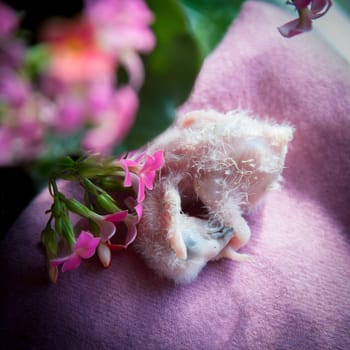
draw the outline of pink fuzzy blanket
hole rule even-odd
[[[193,284],[178,286],[159,278],[145,266],[141,258],[130,250],[115,256],[111,268],[104,271],[97,261],[83,264],[78,270],[61,275],[57,285],[47,283],[44,256],[37,244],[46,218],[43,211],[48,207],[48,196],[45,191],[31,203],[1,243],[0,261],[1,291],[1,343],[21,349],[298,349],[350,349],[350,188],[350,65],[330,49],[314,31],[291,39],[282,38],[275,28],[291,18],[277,8],[260,2],[248,1],[221,43],[205,62],[192,94],[180,111],[209,108],[226,111],[239,107],[251,110],[255,115],[292,123],[297,128],[287,156],[283,188],[269,194],[259,212],[248,218],[252,231],[251,241],[241,250],[254,256],[251,262],[241,263],[224,260],[208,264]]]

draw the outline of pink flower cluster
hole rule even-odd
[[[312,20],[316,19],[326,14],[332,5],[332,0],[292,0],[287,3],[294,6],[298,12],[299,18],[291,21],[283,25],[278,28],[279,32],[285,37],[289,38],[294,36],[312,30]]]
[[[8,165],[39,157],[45,152],[45,139],[50,135],[71,135],[82,134],[82,145],[83,149],[110,155],[115,145],[124,138],[133,125],[138,106],[138,92],[143,83],[144,76],[142,60],[138,54],[151,52],[155,45],[155,38],[149,27],[153,20],[153,15],[142,0],[87,0],[80,16],[73,19],[49,19],[42,27],[38,36],[40,45],[29,47],[15,35],[20,28],[19,17],[11,8],[0,2],[0,165]],[[38,71],[34,80],[28,69],[28,56],[40,55],[36,62]],[[122,65],[128,73],[128,82],[122,86],[117,80],[117,71]]]
[[[135,198],[131,197],[126,198],[124,202],[129,209],[123,210],[118,210],[111,214],[101,215],[74,202],[75,204],[74,208],[80,207],[74,212],[77,214],[82,214],[83,218],[79,220],[75,227],[76,231],[80,232],[76,241],[68,254],[62,257],[50,259],[50,265],[49,269],[54,269],[50,274],[55,283],[57,276],[57,267],[62,264],[62,272],[78,268],[82,259],[89,259],[97,252],[98,257],[104,267],[109,267],[111,263],[111,250],[118,250],[127,248],[136,238],[137,234],[137,226],[142,216],[143,209],[142,204],[145,197],[145,188],[152,191],[156,173],[162,166],[164,162],[163,150],[160,150],[151,155],[144,152],[138,154],[134,151],[130,157],[124,155],[114,163],[121,170],[118,175],[123,174],[123,183],[125,188],[134,188]],[[119,238],[121,227],[118,225],[122,223],[126,227],[126,233],[123,242],[114,243],[112,239]],[[97,236],[91,232],[89,220],[92,220],[99,227],[99,232]]]
[[[73,252],[68,256],[61,258],[51,260],[51,266],[55,267],[63,263],[62,270],[63,272],[77,268],[80,264],[82,259],[87,259],[92,257],[95,253],[95,251],[101,239],[94,237],[91,233],[86,231],[82,231],[73,247]]]

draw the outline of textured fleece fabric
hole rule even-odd
[[[220,44],[206,60],[190,97],[180,112],[209,107],[223,112],[239,107],[248,109],[262,118],[268,117],[277,121],[287,121],[295,126],[296,131],[287,156],[283,188],[269,194],[262,206],[248,218],[252,231],[251,241],[241,250],[252,255],[251,262],[242,263],[223,260],[208,264],[196,280],[190,285],[177,285],[157,277],[131,249],[114,255],[110,269],[103,269],[97,260],[84,261],[79,269],[61,274],[56,286],[47,281],[44,256],[38,245],[40,233],[47,218],[44,214],[49,205],[47,192],[43,192],[29,205],[1,243],[0,261],[1,291],[1,341],[4,349],[170,349],[350,349],[350,188],[350,65],[338,56],[313,32],[290,39],[282,38],[275,27],[292,18],[271,5],[248,1]]]

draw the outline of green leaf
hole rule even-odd
[[[350,4],[349,0],[336,0],[335,2],[341,6],[341,7],[347,14],[348,16],[350,13]]]
[[[201,66],[201,58],[197,41],[189,29],[187,19],[182,8],[176,0],[161,1],[157,0],[149,0],[148,4],[155,17],[155,21],[152,27],[157,41],[156,48],[151,54],[144,57],[145,71],[145,83],[140,92],[140,105],[135,124],[123,144],[116,148],[115,153],[121,150],[130,150],[140,148],[167,128],[175,120],[175,109],[187,100]]]
[[[234,19],[239,13],[242,4],[245,0],[178,0],[184,9],[189,21],[190,27],[199,42],[201,50],[202,58],[205,58],[216,46],[220,41]]]
[[[287,1],[283,0],[255,0],[257,1],[269,3],[276,5],[286,10],[291,9],[292,9],[293,12],[296,12],[295,8],[287,3]]]

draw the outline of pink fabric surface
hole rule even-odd
[[[290,39],[282,38],[275,27],[291,19],[274,6],[248,0],[241,14],[218,47],[206,61],[191,96],[181,111],[210,107],[223,112],[238,107],[246,108],[263,118],[267,116],[277,121],[288,121],[296,127],[295,137],[291,144],[284,173],[285,183],[281,190],[270,193],[257,213],[249,217],[252,233],[251,241],[243,250],[254,257],[248,264],[223,260],[208,264],[193,284],[180,286],[158,278],[132,250],[115,255],[110,269],[104,270],[97,261],[84,262],[78,270],[61,274],[56,286],[47,282],[44,257],[38,246],[39,237],[46,218],[43,213],[48,206],[48,195],[44,191],[30,204],[1,244],[1,342],[27,349],[350,349],[350,262],[349,210],[350,194],[350,65],[327,47],[314,32]]]

